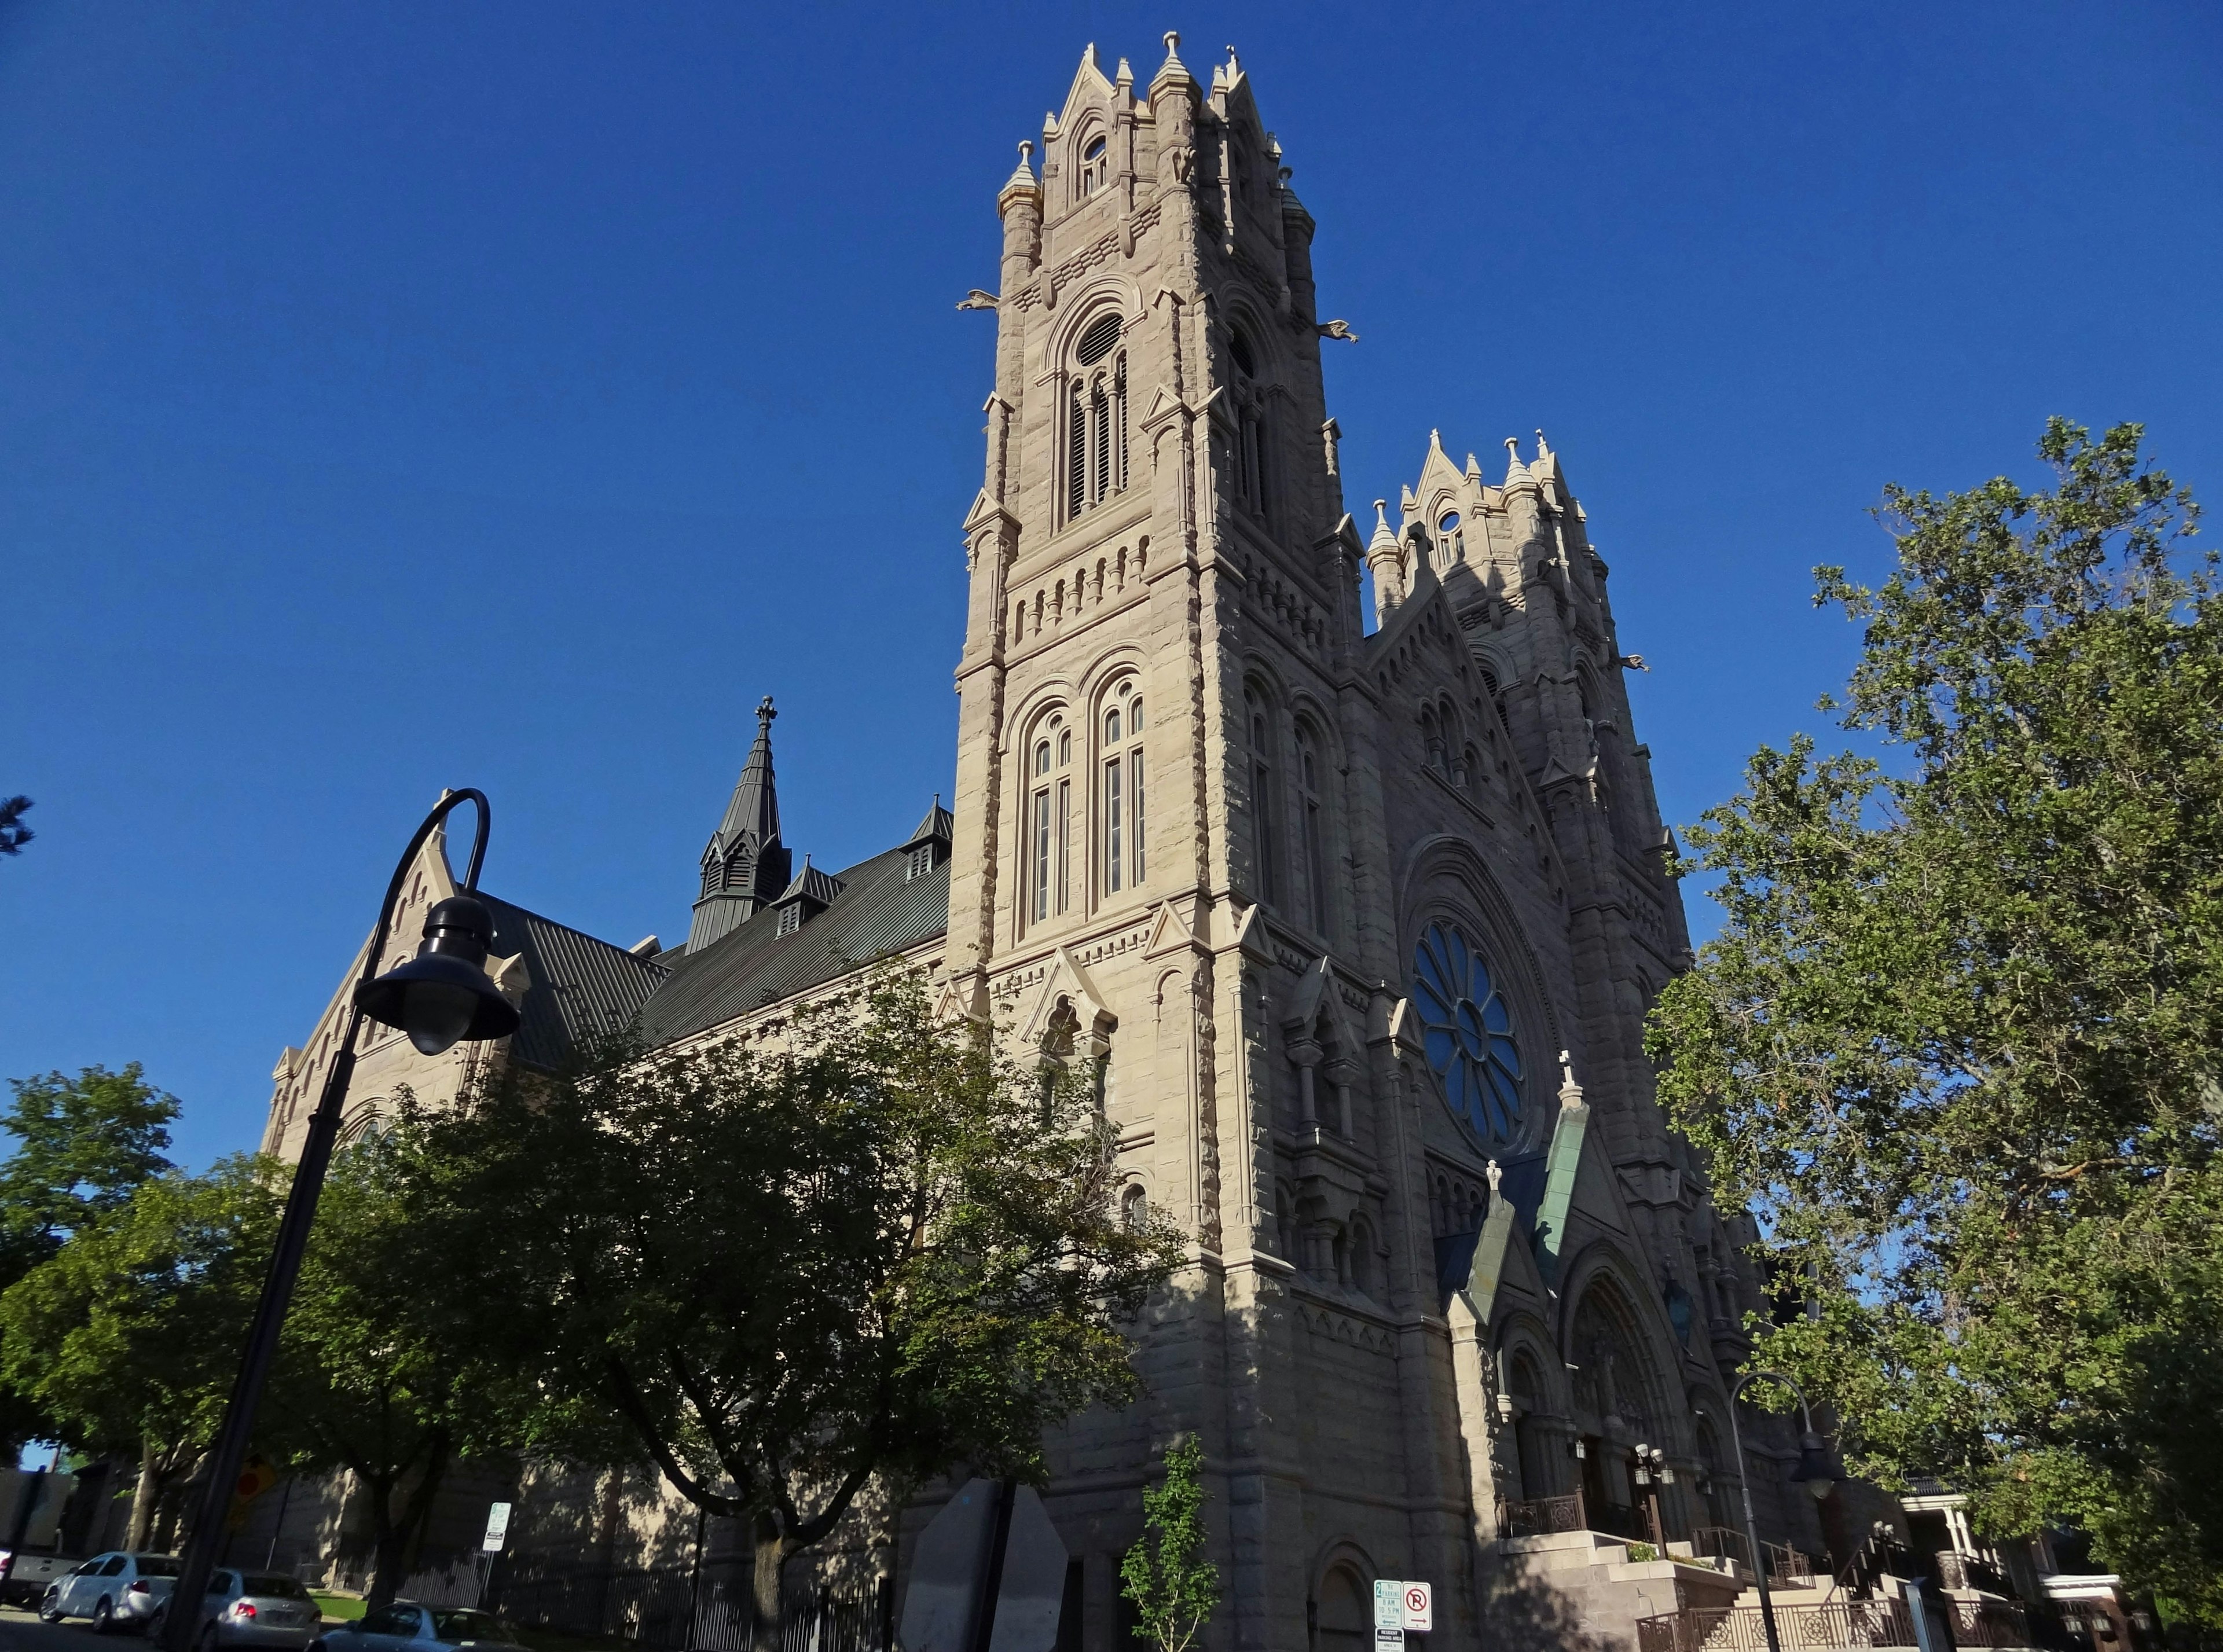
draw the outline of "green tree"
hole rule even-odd
[[[498,1456],[520,1442],[526,1398],[518,1379],[490,1358],[472,1256],[445,1228],[407,1209],[401,1194],[421,1144],[406,1130],[350,1145],[334,1158],[287,1317],[277,1371],[261,1413],[268,1450],[297,1469],[347,1469],[356,1476],[371,1517],[374,1572],[368,1598],[373,1608],[387,1604],[413,1566],[440,1486],[452,1465]]]
[[[1160,1652],[1187,1652],[1219,1603],[1219,1580],[1217,1567],[1203,1557],[1207,1540],[1201,1512],[1207,1496],[1201,1480],[1203,1454],[1200,1442],[1193,1436],[1173,1444],[1164,1454],[1164,1477],[1159,1486],[1144,1491],[1145,1531],[1122,1559],[1122,1592],[1138,1611],[1134,1634]]]
[[[204,1177],[168,1172],[143,1182],[123,1204],[78,1231],[53,1254],[0,1294],[0,1374],[41,1408],[66,1444],[92,1454],[137,1457],[142,1470],[128,1546],[146,1546],[163,1502],[198,1460],[219,1424],[275,1235],[283,1195],[282,1172],[268,1162],[242,1157],[224,1161]]]
[[[141,1067],[134,1063],[117,1073],[93,1065],[70,1078],[57,1071],[10,1082],[14,1098],[0,1125],[14,1140],[13,1151],[0,1165],[0,1291],[55,1255],[72,1235],[123,1205],[147,1179],[167,1170],[168,1126],[179,1110],[176,1099],[146,1084]],[[0,1449],[12,1455],[28,1439],[54,1434],[58,1427],[22,1389],[0,1379]]]
[[[586,1458],[617,1451],[650,1461],[697,1507],[753,1523],[760,1621],[776,1624],[778,1580],[785,1558],[825,1537],[872,1481],[891,1497],[962,1461],[984,1474],[1039,1475],[1043,1429],[1091,1402],[1122,1403],[1138,1391],[1122,1327],[1178,1259],[1170,1229],[1115,1212],[1115,1146],[1086,1073],[1010,1060],[980,1030],[939,1026],[915,979],[880,976],[852,993],[788,1015],[778,1027],[683,1052],[626,1052],[551,1081],[501,1082],[458,1110],[419,1118],[419,1208],[442,1226],[476,1217],[482,1324],[544,1388],[535,1440]]]
[[[1743,792],[1690,833],[1698,865],[1721,875],[1722,932],[1662,996],[1650,1033],[1664,1102],[1710,1157],[1718,1198],[1756,1209],[1769,1268],[1810,1310],[1761,1333],[1756,1359],[1791,1370],[1836,1408],[1856,1467],[1888,1480],[1938,1473],[1971,1491],[1977,1520],[1999,1536],[2062,1517],[2088,1530],[2102,1562],[2216,1620],[2223,1607],[2223,623],[2212,560],[2193,555],[2194,502],[2142,456],[2140,426],[2089,433],[2055,419],[2038,447],[2056,483],[2034,493],[2004,477],[1945,498],[1889,487],[1881,512],[1896,541],[1897,568],[1873,591],[1818,568],[1819,596],[1866,626],[1842,715],[1886,757],[1818,756],[1807,737],[1751,759]]]

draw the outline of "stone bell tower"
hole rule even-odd
[[[998,311],[996,386],[987,402],[986,478],[964,527],[972,587],[967,640],[956,677],[962,702],[949,969],[977,1011],[999,961],[1036,951],[1143,902],[1170,903],[1191,935],[1209,933],[1217,901],[1255,900],[1244,699],[1235,631],[1271,652],[1319,659],[1357,641],[1356,537],[1345,526],[1332,427],[1325,412],[1307,214],[1233,53],[1200,83],[1167,36],[1167,57],[1141,93],[1124,60],[1108,79],[1090,47],[1061,110],[1045,116],[1039,177],[1029,143],[997,200],[1004,229],[1000,292],[967,301]],[[1114,862],[1109,739],[1138,744],[1144,810],[1137,816],[1132,765],[1118,776],[1127,809]],[[1106,690],[1140,693],[1145,726],[1112,736]],[[1043,771],[1022,774],[1042,752],[1037,726],[1052,700],[1060,723]]]
[[[1313,228],[1233,53],[1200,80],[1167,36],[1167,55],[1143,89],[1124,60],[1107,77],[1091,47],[1065,98],[1000,190],[1001,284],[966,301],[997,311],[998,343],[983,484],[964,524],[971,596],[964,649],[945,1001],[1061,1058],[1099,1061],[1130,1204],[1145,1202],[1186,1231],[1191,1259],[1137,1355],[1152,1398],[1127,1414],[1075,1424],[1060,1448],[1053,1514],[1123,1529],[1140,1520],[1132,1492],[1085,1490],[1091,1467],[1134,1475],[1175,1432],[1202,1438],[1225,1530],[1230,1645],[1303,1644],[1310,1561],[1303,1443],[1293,1426],[1309,1380],[1288,1286],[1300,1251],[1332,1270],[1355,1232],[1380,1293],[1389,1295],[1387,1217],[1325,1214],[1380,1197],[1358,1159],[1318,1145],[1338,1127],[1384,1150],[1394,950],[1382,859],[1382,794],[1370,766],[1350,767],[1351,695],[1363,694],[1358,537],[1345,512],[1319,344],[1350,330],[1317,318],[1310,250]],[[1408,1523],[1441,1575],[1458,1522],[1441,1512],[1448,1468],[1371,1490],[1417,1499]],[[1401,1401],[1385,1390],[1370,1429],[1388,1463],[1428,1409],[1418,1360]],[[1118,1586],[1108,1558],[1086,1575],[1087,1621],[1112,1622]],[[1428,1273],[1420,1231],[1395,1278]],[[1302,1212],[1282,1190],[1299,1154]]]

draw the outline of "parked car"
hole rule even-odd
[[[0,1548],[0,1566],[5,1568],[5,1581],[0,1584],[0,1602],[35,1607],[51,1586],[81,1563],[76,1557],[17,1550],[10,1558],[9,1551]]]
[[[508,1649],[521,1644],[513,1629],[486,1611],[472,1609],[430,1607],[410,1602],[396,1602],[381,1610],[368,1612],[361,1619],[330,1629],[316,1644],[316,1652],[437,1652],[438,1649],[479,1647]]]
[[[175,1555],[113,1551],[91,1557],[49,1586],[41,1601],[39,1616],[50,1624],[71,1617],[89,1617],[96,1632],[104,1633],[121,1624],[144,1628],[167,1599],[178,1573],[179,1561]]]
[[[196,1644],[204,1652],[221,1647],[305,1648],[319,1634],[322,1611],[302,1584],[291,1575],[217,1568],[211,1573]],[[166,1601],[154,1616],[149,1635],[158,1638],[173,1602]]]

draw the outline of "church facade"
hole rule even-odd
[[[506,906],[490,969],[527,1010],[516,1048],[430,1063],[391,1039],[359,1071],[360,1129],[394,1084],[452,1095],[465,1059],[544,1061],[589,1027],[633,1021],[660,1044],[731,1030],[880,957],[929,969],[944,1008],[1099,1060],[1127,1184],[1187,1235],[1186,1266],[1136,1338],[1149,1398],[1063,1429],[1045,1502],[1074,1559],[1061,1648],[1126,1646],[1116,1575],[1151,1464],[1176,1435],[1203,1440],[1225,1598],[1212,1645],[1285,1649],[1364,1645],[1375,1578],[1433,1581],[1439,1647],[1629,1638],[1634,1618],[1736,1593],[1673,1554],[1729,1525],[1748,1486],[1767,1540],[1845,1555],[1851,1516],[1785,1483],[1798,1443],[1774,1417],[1742,1410],[1743,1461],[1729,1451],[1729,1385],[1766,1296],[1744,1252],[1750,1221],[1710,1203],[1703,1165],[1662,1118],[1640,1039],[1648,1005],[1690,953],[1671,852],[1629,708],[1605,564],[1558,456],[1540,437],[1485,468],[1433,435],[1397,497],[1351,510],[1321,376],[1321,347],[1350,330],[1319,314],[1307,215],[1235,58],[1194,72],[1172,38],[1148,84],[1086,53],[1063,103],[1000,190],[1001,281],[970,300],[998,330],[981,487],[962,525],[969,615],[959,658],[955,793],[883,854],[836,873],[794,864],[779,832],[769,700],[736,793],[703,853],[689,941],[621,948]],[[339,1000],[315,1039],[282,1060],[266,1146],[296,1152]],[[427,902],[452,887],[436,843],[419,879]],[[1658,1534],[1671,1553],[1633,1560],[1624,1541]]]

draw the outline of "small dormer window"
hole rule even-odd
[[[795,933],[799,930],[803,916],[801,901],[793,901],[779,908],[776,936],[783,937]]]
[[[934,870],[935,858],[933,844],[929,843],[916,846],[909,851],[906,867],[906,881],[912,881]]]
[[[1099,135],[1087,140],[1082,149],[1078,185],[1080,197],[1086,198],[1094,193],[1108,181],[1109,149],[1105,138]]]

